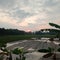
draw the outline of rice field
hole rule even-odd
[[[39,38],[39,39],[43,37],[50,38],[55,37],[55,35],[8,35],[4,36],[0,36],[0,43],[4,43],[16,41],[23,40],[29,40],[33,38]]]

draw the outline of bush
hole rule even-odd
[[[44,52],[42,53],[50,52],[50,50],[46,49],[41,49],[37,51],[40,52]]]
[[[47,53],[45,52],[50,52],[54,51],[54,49],[50,47],[47,48],[49,49],[39,49],[38,52],[42,52]]]
[[[22,48],[14,48],[16,49],[12,50],[12,54],[13,53],[18,55],[19,54],[25,53],[24,52]]]

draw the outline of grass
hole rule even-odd
[[[55,35],[8,35],[4,36],[0,36],[0,43],[6,42],[5,43],[14,41],[23,40],[28,40],[35,37],[38,38],[44,37],[49,38],[55,37]]]
[[[9,35],[5,36],[0,36],[0,42],[10,42],[20,40],[30,39],[32,36],[30,35]]]

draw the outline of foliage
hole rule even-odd
[[[12,51],[14,54],[18,54],[16,55],[23,53],[23,49],[16,48]]]
[[[48,24],[52,26],[60,29],[60,25],[54,24],[55,23],[50,23]]]
[[[49,23],[49,25],[53,27],[58,28],[60,29],[60,25],[58,25],[54,23]],[[60,36],[60,30],[54,30],[56,31],[53,31],[57,33],[55,34],[57,38],[60,38],[59,34]]]
[[[47,49],[46,49],[41,49],[37,51],[39,52],[43,52],[46,53],[51,51]]]
[[[1,37],[3,35],[22,35],[27,34],[25,31],[21,30],[14,29],[10,29],[0,28],[0,33]]]
[[[54,49],[50,47],[47,48],[49,49],[39,49],[38,52],[44,52],[45,53],[50,52],[51,53]]]
[[[15,54],[16,54],[20,56],[20,60],[25,60],[25,58],[24,54],[25,54],[23,50],[23,48],[16,48],[12,51],[14,55]],[[17,60],[18,60],[18,59],[17,58]]]
[[[0,42],[0,47],[6,47],[6,43],[2,42],[1,44]]]

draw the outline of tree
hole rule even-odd
[[[53,23],[49,23],[49,25],[57,28],[60,29],[60,25]],[[55,31],[57,32],[56,38],[57,37],[58,39],[60,35],[60,30]],[[60,39],[59,39],[59,40],[60,40]]]
[[[60,29],[60,25],[53,23],[49,23],[49,25]]]

